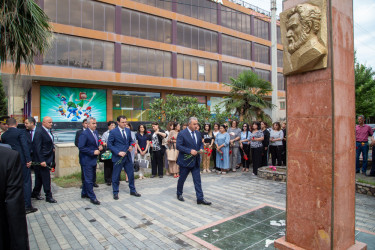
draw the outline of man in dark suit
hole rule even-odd
[[[28,233],[27,226],[24,203],[22,168],[20,154],[14,150],[3,147],[0,147],[0,153],[1,157],[0,166],[0,249],[29,249]]]
[[[100,205],[100,203],[97,199],[93,189],[94,180],[93,177],[96,171],[97,161],[98,156],[103,148],[99,143],[99,135],[96,130],[97,124],[96,119],[90,116],[87,120],[87,124],[88,128],[80,134],[78,146],[80,151],[80,155],[82,166],[84,178],[84,182],[82,187],[81,198],[89,198],[91,203],[96,205]]]
[[[86,130],[88,126],[87,119],[84,119],[82,122],[82,129],[80,129],[76,131],[75,141],[75,145],[78,149],[79,139],[79,138],[82,132]],[[82,184],[81,188],[82,188],[84,181],[84,177],[82,164],[81,157],[81,152],[79,152],[79,161],[81,168],[81,178]],[[96,183],[96,170],[93,176],[94,183],[93,185],[94,187],[98,187],[98,185]]]
[[[131,151],[133,150],[133,142],[130,129],[126,128],[126,117],[124,116],[117,117],[118,127],[110,131],[107,144],[108,145],[108,149],[112,151],[113,171],[112,176],[113,198],[116,200],[118,200],[120,174],[123,168],[128,176],[129,182],[130,195],[140,197],[141,195],[136,191],[134,183],[134,168],[131,155]]]
[[[33,155],[35,155],[35,161],[39,164],[34,168],[36,179],[35,186],[32,192],[32,197],[36,197],[40,195],[41,188],[43,187],[45,194],[47,202],[52,203],[58,202],[52,197],[51,186],[50,171],[49,167],[51,167],[54,163],[55,159],[54,138],[51,132],[52,124],[52,118],[47,116],[43,118],[41,127],[36,129],[34,140],[34,148]]]
[[[31,165],[31,158],[26,136],[23,130],[17,129],[17,121],[13,118],[8,118],[7,121],[8,129],[2,136],[2,142],[11,146],[13,150],[15,150],[20,153],[23,180],[24,182],[24,188],[23,186],[26,213],[32,213],[38,210],[32,206],[31,201],[31,187],[32,189],[31,173],[30,169]]]
[[[0,119],[0,142],[1,140],[1,135],[8,129],[8,125],[6,125],[6,120],[10,118],[9,116],[1,116]]]
[[[203,146],[201,133],[197,131],[198,123],[198,119],[192,116],[189,120],[188,127],[179,133],[177,137],[177,141],[176,146],[179,151],[179,155],[176,163],[180,166],[180,175],[177,186],[177,199],[184,202],[183,193],[183,189],[184,183],[187,177],[190,172],[192,173],[193,180],[196,192],[197,204],[210,205],[212,203],[205,200],[201,186],[200,169],[200,155],[203,151]]]
[[[26,137],[30,152],[31,157],[33,162],[37,162],[36,157],[34,153],[35,147],[34,140],[36,129],[36,120],[32,117],[28,117],[25,121],[26,133]],[[43,200],[43,199],[39,194],[37,195],[31,195],[31,199],[32,198],[39,200]],[[35,183],[41,183],[40,176],[41,175],[35,175]],[[36,167],[34,165],[34,171]]]

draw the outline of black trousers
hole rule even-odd
[[[102,161],[104,162],[104,175],[105,183],[111,183],[112,181],[113,164],[113,162],[110,158],[109,160]]]
[[[248,170],[250,163],[250,146],[247,144],[243,144],[243,149],[240,148],[241,160],[241,161],[243,168],[247,168]],[[246,153],[248,161],[247,159],[246,161],[244,158],[244,153],[245,155]]]
[[[260,165],[264,166],[268,166],[268,149],[263,148],[262,159],[262,164]]]
[[[253,172],[256,176],[258,172],[258,168],[262,167],[261,166],[262,157],[263,147],[258,147],[260,148],[251,148],[252,155],[253,159]]]
[[[214,169],[219,170],[221,169],[219,168],[217,168],[216,163],[216,148],[214,148],[213,147],[211,156],[213,157],[214,165]]]
[[[35,179],[35,184],[34,188],[32,192],[32,196],[36,196],[40,195],[41,190],[42,186],[46,197],[46,199],[48,199],[52,198],[51,186],[50,169],[47,167],[43,167],[39,165],[34,167]]]
[[[156,175],[163,176],[163,159],[165,150],[159,150],[157,151],[153,151],[152,154],[152,158],[151,162],[152,168],[152,175]]]
[[[283,146],[281,145],[279,146],[270,146],[270,152],[272,156],[272,165],[275,166],[276,166],[276,158],[277,160],[277,165],[280,166],[282,165],[282,154]]]
[[[286,165],[287,152],[286,152],[287,150],[286,143],[287,142],[283,141],[282,154],[281,152],[282,156],[282,165],[283,165],[287,166]]]
[[[373,158],[372,163],[372,165],[370,173],[370,175],[375,175],[375,157],[374,159],[375,155],[375,146],[372,146],[372,160]]]

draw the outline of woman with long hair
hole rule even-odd
[[[243,167],[242,172],[249,172],[249,167],[250,163],[249,160],[250,150],[250,146],[249,141],[251,138],[252,133],[250,131],[249,125],[246,123],[244,123],[242,127],[240,143],[240,147],[241,161]]]
[[[262,141],[264,140],[264,136],[262,130],[261,132],[261,127],[260,123],[256,121],[252,123],[252,130],[251,145],[251,149],[253,160],[253,175],[257,175],[258,171],[258,168],[261,167],[263,147]]]
[[[170,127],[170,129],[168,139],[168,148],[174,150],[176,150],[176,145],[178,133],[177,128],[177,123],[173,123]],[[173,160],[169,160],[168,158],[169,173],[174,175],[174,178],[178,178],[179,176],[179,167],[176,162],[177,160],[178,159]]]
[[[151,178],[154,178],[158,174],[159,178],[163,178],[163,159],[165,152],[166,148],[162,145],[162,141],[166,136],[166,135],[165,131],[159,128],[159,123],[153,121],[152,125],[153,131],[151,134],[152,159],[151,161],[152,165],[152,173]]]
[[[269,145],[270,133],[268,130],[268,124],[264,121],[262,121],[261,124],[261,129],[264,135],[264,139],[262,143],[263,145],[262,162],[262,166],[268,166]]]
[[[214,144],[212,150],[213,161],[214,163],[214,167],[212,171],[214,172],[216,171],[220,171],[220,168],[217,167],[216,162],[216,144]],[[219,123],[214,123],[213,130],[212,134],[213,134],[214,139],[216,139],[217,134],[219,133],[219,129],[220,125]]]
[[[226,126],[224,125],[220,125],[219,130],[220,131],[217,135],[215,139],[216,149],[216,166],[221,169],[216,173],[221,174],[226,174],[230,167],[229,162],[229,152],[230,136],[226,131]]]
[[[142,124],[138,126],[138,127],[136,135],[136,149],[138,154],[137,155],[138,159],[147,160],[147,153],[149,152],[150,142],[149,135],[148,137],[146,125]],[[142,168],[140,168],[139,175],[139,179],[144,179],[144,173]]]
[[[167,140],[167,142],[169,138],[169,134],[172,129],[175,126],[173,121],[172,121],[168,122],[168,123],[166,127],[166,131],[165,132]],[[167,154],[164,154],[163,163],[164,161],[164,167],[166,170],[166,175],[168,176],[170,175],[169,166],[169,162],[167,156]],[[167,150],[169,146],[168,144],[164,144],[164,146],[165,146]]]
[[[280,166],[282,165],[282,159],[283,141],[282,143],[284,136],[282,129],[281,131],[281,126],[279,122],[275,122],[272,126],[272,129],[270,133],[270,145],[269,145],[272,158],[272,165],[276,167],[276,158],[277,160],[277,165]]]
[[[210,159],[211,157],[214,140],[214,138],[213,134],[211,130],[211,126],[210,124],[206,124],[204,125],[203,138],[203,143],[205,152],[203,155],[203,173],[209,173],[211,172],[210,167]]]

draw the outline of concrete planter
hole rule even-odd
[[[275,171],[270,168],[266,166],[267,167],[262,167],[258,169],[258,177],[269,180],[286,182],[287,177],[286,168],[287,167],[277,167],[276,171]],[[362,194],[373,196],[375,196],[375,186],[358,182],[356,182],[356,192]]]

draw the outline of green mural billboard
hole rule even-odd
[[[75,88],[66,87],[40,86],[41,102],[41,117],[50,116],[54,122],[80,122],[84,119],[90,117],[95,117],[98,122],[106,122],[107,118],[106,115],[107,108],[106,93],[106,89],[97,89]]]

